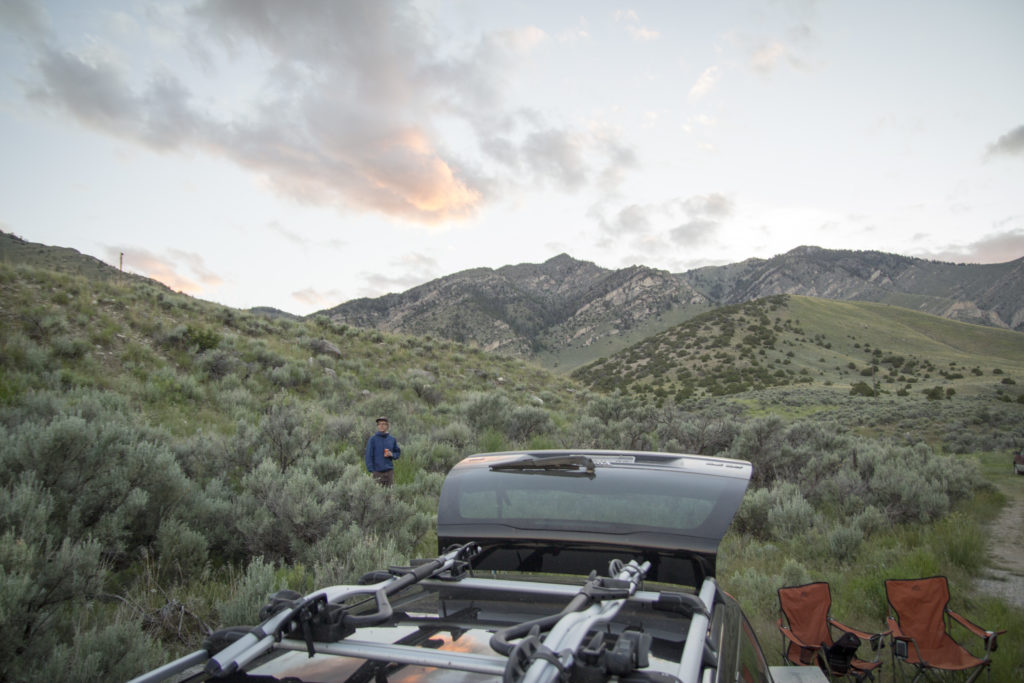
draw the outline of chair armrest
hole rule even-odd
[[[915,638],[904,634],[900,628],[898,621],[889,615],[887,622],[889,629],[888,633],[891,639],[891,644],[894,657],[906,659],[909,653],[909,648],[912,644],[918,658],[923,660]]]
[[[779,629],[784,637],[800,647],[810,650],[817,650],[821,648],[820,644],[817,645],[805,643],[794,634],[792,632],[788,627],[782,626],[780,623]]]
[[[945,611],[949,616],[975,635],[984,639],[989,632],[983,629],[959,614],[947,608]]]
[[[898,621],[892,617],[888,615],[887,620],[888,631],[885,632],[893,638],[909,640],[909,638],[905,637],[900,629]]]
[[[985,644],[986,654],[996,651],[998,646],[997,641],[998,636],[1006,633],[1006,630],[992,631],[981,628],[961,615],[947,608],[946,613],[954,620],[969,631],[983,640]]]
[[[852,627],[842,624],[833,618],[829,617],[829,624],[844,632],[851,633],[864,640],[868,640],[873,642],[877,642],[881,638],[890,634],[891,629],[883,632],[870,632],[862,631]]]

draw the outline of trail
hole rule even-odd
[[[1024,476],[1012,474],[1010,470],[1011,465],[1007,462],[1007,476],[995,483],[1006,496],[1008,502],[990,528],[990,555],[992,565],[977,582],[977,587],[983,592],[1002,599],[1020,608],[1024,608]]]

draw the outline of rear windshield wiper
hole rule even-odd
[[[541,472],[594,475],[595,464],[591,458],[581,455],[568,455],[541,459],[533,458],[524,458],[490,465],[491,471],[512,470],[526,472]]]

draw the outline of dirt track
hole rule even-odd
[[[1007,463],[1007,477],[996,483],[1007,497],[1008,503],[991,527],[991,542],[990,555],[993,567],[985,572],[977,584],[983,592],[1001,598],[1018,607],[1024,608],[1024,476],[1012,474],[1009,463]]]

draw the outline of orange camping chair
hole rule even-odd
[[[798,586],[779,588],[778,594],[782,614],[777,623],[783,637],[783,656],[788,663],[801,666],[818,665],[832,679],[852,678],[858,681],[874,679],[873,671],[882,665],[877,658],[872,662],[853,657],[835,657],[832,649],[835,644],[832,635],[832,627],[842,632],[869,641],[873,651],[883,646],[882,637],[887,634],[869,633],[845,626],[830,616],[831,598],[829,584],[825,582],[816,582]]]
[[[969,682],[976,680],[982,670],[988,671],[991,663],[989,656],[997,648],[997,636],[1006,632],[984,630],[950,609],[948,605],[950,596],[946,576],[937,576],[928,578],[885,581],[886,595],[892,614],[887,618],[891,634],[893,664],[895,670],[896,660],[914,666],[914,681],[931,679],[931,673],[958,672]],[[976,657],[953,639],[949,632],[953,620],[984,640],[985,652],[983,659]]]

